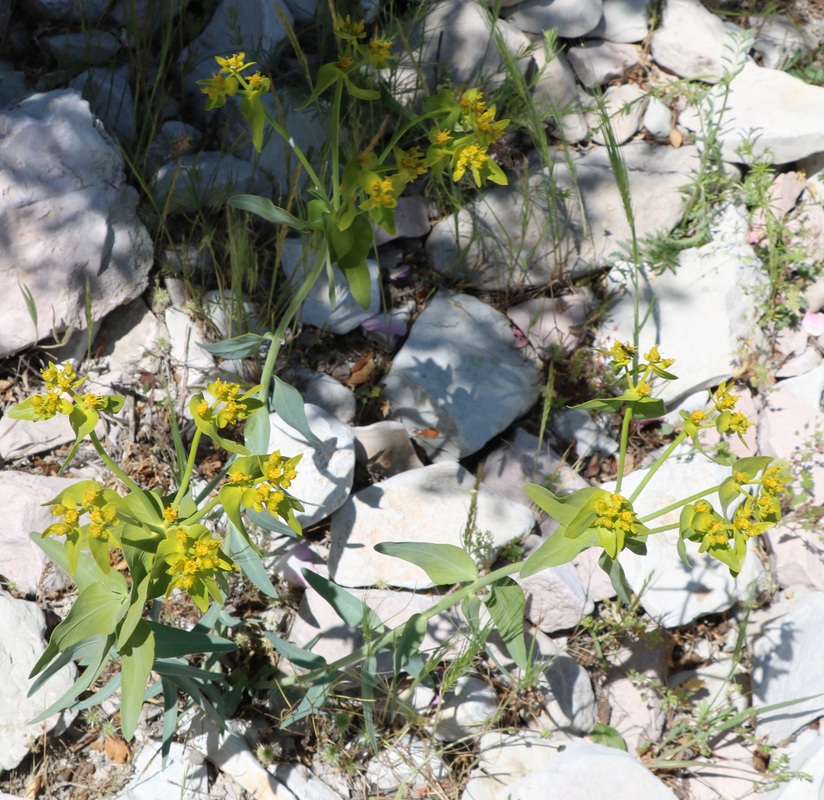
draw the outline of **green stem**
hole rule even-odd
[[[317,193],[322,197],[326,195],[323,185],[314,169],[300,148],[298,147],[293,138],[264,106],[263,108],[266,118],[269,123],[278,134],[290,147],[295,154],[311,180]]]
[[[663,515],[716,492],[720,489],[722,484],[719,484],[706,490],[701,491],[679,501],[671,504],[639,519],[638,521],[643,524],[649,520],[655,519]]]
[[[179,487],[173,502],[173,506],[179,506],[189,486],[193,472],[199,443],[203,433],[200,429],[196,429],[191,443],[186,465]]]
[[[632,413],[630,408],[625,409],[622,424],[616,482],[615,493],[620,494],[621,487],[623,478],[628,441],[629,427],[631,421]]]
[[[272,341],[263,367],[259,397],[264,404],[263,411],[269,412],[269,388],[274,372],[279,351],[286,331],[312,287],[320,275],[326,263],[327,252],[325,247],[321,247],[316,256],[316,263],[297,290],[272,337]]]
[[[678,529],[680,526],[678,522],[646,530],[646,535],[652,535],[664,532],[668,530]]]
[[[208,503],[198,510],[192,515],[186,518],[186,523],[188,524],[193,523],[207,515],[215,507],[220,504],[220,497],[213,497]]]
[[[146,495],[143,489],[122,470],[111,458],[106,452],[95,432],[91,431],[89,435],[91,441],[96,451],[103,461],[111,471],[115,475],[125,484],[138,499],[147,511],[149,512],[150,518],[156,518],[157,512],[153,505]]]
[[[400,128],[392,138],[389,143],[384,149],[377,162],[382,165],[393,149],[400,141],[405,134],[413,127],[423,122],[428,119],[432,119],[438,116],[442,112],[432,111],[415,117]]]
[[[333,100],[331,117],[332,125],[331,123],[332,141],[331,146],[332,168],[332,185],[331,189],[332,199],[332,206],[335,212],[340,208],[340,155],[339,151],[340,141],[340,117],[343,88],[343,81],[336,81]]]
[[[301,682],[311,683],[325,673],[341,671],[365,658],[370,654],[386,647],[394,645],[404,632],[404,626],[400,625],[382,634],[376,639],[352,653],[318,670],[298,676],[287,676],[277,681],[282,688]],[[525,562],[521,561],[500,568],[446,596],[422,613],[423,617],[428,620],[459,603],[464,599],[500,579],[520,571]]]
[[[652,464],[647,473],[628,499],[631,504],[635,501],[657,471],[675,450],[686,438],[687,434],[682,431],[673,441],[659,458]]]

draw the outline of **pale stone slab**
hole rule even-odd
[[[534,516],[526,507],[513,503],[494,491],[481,486],[474,496],[475,482],[473,475],[454,462],[444,462],[401,473],[366,488],[351,497],[332,517],[329,563],[330,577],[342,586],[373,586],[382,582],[391,586],[422,590],[434,585],[422,569],[410,563],[374,552],[373,545],[390,541],[452,544],[460,547],[474,503],[476,545],[487,551],[481,558],[491,561],[503,545],[530,532],[534,524]]]
[[[384,395],[391,403],[391,418],[401,420],[432,460],[453,460],[472,454],[530,409],[539,396],[540,364],[532,354],[514,348],[515,339],[510,322],[504,315],[472,296],[441,291],[435,295],[415,322],[407,341],[395,357],[384,382]]]
[[[603,0],[527,0],[507,10],[507,18],[523,31],[536,34],[540,34],[549,29],[555,29],[558,36],[565,38],[575,38],[585,36],[597,27],[603,15]]]

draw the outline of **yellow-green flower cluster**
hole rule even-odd
[[[289,488],[296,475],[295,465],[300,458],[284,459],[279,450],[272,453],[263,465],[262,472],[262,480],[245,491],[240,502],[248,508],[252,508],[259,513],[266,509],[272,516],[286,518],[290,507],[290,499],[285,490]],[[234,482],[238,482],[238,475],[229,477]]]
[[[626,539],[638,535],[641,531],[636,513],[629,501],[620,494],[612,493],[607,497],[603,497],[596,502],[594,510],[597,515],[592,525],[596,532],[601,546],[612,559],[616,559],[618,555],[625,547]]]
[[[167,597],[176,587],[190,595],[203,611],[208,605],[209,595],[218,602],[222,602],[222,597],[215,578],[221,573],[233,571],[237,567],[220,549],[222,543],[203,525],[196,524],[187,526],[175,525],[168,529],[165,542],[158,548],[158,553],[168,565],[165,574],[170,577],[166,592]]]
[[[714,392],[710,391],[710,402],[712,406],[709,412],[699,409],[690,412],[684,411],[679,412],[683,422],[683,430],[692,438],[696,445],[700,447],[697,437],[699,430],[714,427],[720,433],[734,433],[744,442],[743,436],[753,424],[745,414],[734,409],[740,397],[731,393],[731,388],[725,381]]]
[[[211,403],[202,395],[198,396],[196,407],[197,416],[205,422],[212,423],[219,429],[247,418],[250,412],[250,401],[256,393],[256,388],[241,395],[239,384],[227,382],[218,379],[207,386],[207,390],[214,399]]]
[[[72,393],[75,388],[83,382],[84,378],[77,375],[72,364],[67,362],[59,369],[56,364],[50,362],[41,372],[44,382],[45,394],[32,396],[29,400],[34,413],[34,420],[43,420],[53,418],[57,413],[66,414],[71,413],[72,404],[64,395]]]
[[[627,384],[627,389],[621,399],[631,401],[644,400],[652,396],[653,383],[658,377],[667,380],[673,380],[677,378],[666,370],[675,362],[673,358],[663,358],[659,352],[657,344],[652,346],[648,352],[644,354],[642,364],[637,357],[637,348],[632,344],[616,339],[608,350],[599,351],[610,357],[612,364],[612,370],[615,375],[623,374]]]
[[[245,62],[245,53],[242,52],[228,57],[214,57],[220,69],[209,78],[197,81],[202,87],[201,91],[207,95],[207,110],[222,107],[226,102],[226,98],[240,94],[248,100],[252,100],[269,91],[271,83],[269,79],[257,71],[250,75],[242,74],[256,64],[253,62]]]
[[[50,515],[63,518],[45,529],[42,536],[64,536],[73,541],[78,541],[83,532],[96,539],[119,546],[118,532],[122,526],[117,517],[117,505],[111,501],[113,494],[110,490],[104,490],[93,482],[86,482],[79,485],[83,487],[83,494],[77,499],[68,492],[62,493],[58,500],[50,504]],[[88,522],[81,526],[80,519],[84,514],[88,514]]]
[[[508,182],[505,174],[489,154],[490,147],[500,139],[509,123],[508,119],[496,120],[496,105],[487,105],[480,90],[474,88],[465,91],[456,102],[441,97],[433,99],[443,108],[444,114],[430,134],[430,146],[426,155],[426,164],[439,172],[447,164],[451,167],[453,180],[458,181],[469,172],[478,188],[486,180],[504,186]]]

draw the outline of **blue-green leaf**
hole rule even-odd
[[[200,347],[213,355],[227,359],[239,359],[248,358],[258,355],[264,344],[271,342],[271,336],[251,333],[247,333],[214,343],[199,343]]]
[[[235,208],[248,211],[257,215],[272,223],[285,225],[298,231],[307,231],[312,229],[306,223],[291,214],[284,209],[277,206],[269,199],[254,195],[235,195],[229,201],[229,205]]]
[[[526,602],[524,594],[521,588],[515,581],[508,577],[504,577],[491,586],[491,592],[486,602],[486,606],[492,618],[506,648],[518,667],[524,671],[529,667],[529,661],[524,631],[524,623]]]
[[[469,554],[464,549],[454,545],[446,544],[394,542],[383,542],[375,545],[374,549],[381,554],[398,558],[419,566],[436,585],[443,585],[470,582],[478,578],[477,566]]]
[[[273,405],[280,418],[287,424],[296,430],[313,446],[322,447],[324,443],[310,430],[305,413],[304,402],[299,391],[278,377],[274,375]]]
[[[136,627],[133,634],[120,652],[122,665],[121,672],[121,701],[120,710],[122,735],[127,741],[132,739],[137,725],[139,714],[143,704],[147,684],[154,662],[154,637],[151,629],[145,621],[141,621]]]
[[[380,632],[383,628],[383,624],[377,614],[362,601],[352,595],[340,586],[310,570],[303,568],[302,573],[307,582],[327,601],[346,624],[355,628],[362,629],[366,622],[371,632]]]

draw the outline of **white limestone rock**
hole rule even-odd
[[[208,78],[216,69],[215,56],[227,57],[239,52],[269,54],[287,39],[285,24],[291,27],[294,23],[294,18],[288,7],[277,0],[270,2],[266,0],[221,0],[206,28],[183,52],[181,59],[192,79]]]
[[[526,507],[513,503],[494,491],[481,486],[474,496],[475,481],[472,475],[455,462],[448,461],[404,472],[368,487],[353,495],[332,517],[329,563],[330,577],[342,586],[373,586],[379,583],[403,588],[424,589],[435,585],[422,569],[406,561],[379,554],[373,550],[375,544],[388,541],[445,543],[461,546],[472,503],[475,510],[476,547],[484,551],[479,557],[490,563],[504,545],[529,533],[534,524],[534,515]]]
[[[354,428],[356,460],[367,467],[371,475],[381,480],[411,469],[415,469],[425,466],[417,454],[406,430],[402,423],[390,420],[382,420],[369,425]]]
[[[164,320],[168,338],[169,357],[183,379],[183,385],[190,390],[205,388],[206,384],[215,376],[215,365],[213,357],[199,345],[207,340],[200,329],[198,322],[183,309],[175,306],[169,306],[164,313]]]
[[[555,795],[573,800],[601,800],[631,797],[637,800],[676,800],[676,795],[632,756],[625,752],[588,742],[573,742],[551,760],[549,765],[510,784],[495,800],[534,800],[545,795],[547,787],[551,787]]]
[[[449,767],[437,753],[434,745],[429,741],[404,735],[397,742],[391,741],[387,742],[382,750],[367,763],[365,776],[367,781],[377,788],[380,792],[391,793],[399,790],[403,792],[425,792],[428,787],[441,786],[449,776]]]
[[[765,534],[769,541],[773,571],[779,587],[787,589],[791,587],[802,586],[810,590],[824,592],[824,545],[815,529],[801,520],[788,516],[777,526]]]
[[[391,405],[391,417],[402,422],[417,439],[432,460],[455,460],[475,452],[533,406],[539,395],[540,364],[533,354],[513,348],[515,339],[510,322],[504,315],[472,296],[441,291],[434,296],[415,322],[407,340],[395,357],[390,370],[384,379],[384,395]]]
[[[801,24],[797,23],[787,15],[775,14],[765,17],[750,17],[748,21],[756,30],[754,49],[761,59],[761,63],[766,69],[782,69],[795,60],[799,60],[813,52],[819,46],[816,37]]]
[[[91,110],[103,123],[107,131],[123,141],[131,142],[136,132],[134,99],[130,84],[130,68],[125,65],[116,69],[96,68],[80,74],[70,81],[69,86],[82,93],[83,97],[88,100]]]
[[[108,10],[109,0],[28,0],[25,11],[37,19],[53,23],[64,22],[79,24],[96,24]]]
[[[588,129],[585,117],[583,113],[584,107],[575,76],[564,51],[548,54],[544,48],[537,48],[533,54],[537,70],[537,78],[532,89],[532,98],[536,109],[541,116],[549,121],[555,131],[568,143],[577,143],[586,137]]]
[[[151,742],[143,746],[136,755],[133,766],[133,774],[127,785],[115,795],[114,800],[156,800],[162,797],[173,797],[183,800],[198,800],[209,792],[208,767],[202,758],[192,758],[190,749],[178,742],[171,742],[168,760],[164,766],[159,744]]]
[[[42,505],[52,500],[62,491],[75,483],[75,479],[52,476],[34,475],[10,469],[0,471],[0,503],[4,511],[0,528],[0,575],[18,592],[28,595],[35,595],[44,589],[64,589],[68,583],[67,576],[48,559],[45,554],[30,538],[30,532],[40,533],[55,522],[55,517],[51,515],[49,507]]]
[[[617,44],[599,39],[588,40],[585,46],[571,47],[567,52],[570,64],[581,82],[588,90],[608,83],[622,76],[626,69],[638,63],[639,57],[639,50],[635,46],[626,44]]]
[[[824,678],[818,666],[821,662],[824,639],[824,592],[797,592],[792,599],[773,605],[751,631],[755,635],[751,645],[753,706],[763,706],[809,698],[801,702],[760,715],[756,719],[756,735],[767,739],[770,744],[780,743],[824,713]]]
[[[625,550],[619,557],[629,584],[640,599],[641,605],[656,622],[667,628],[685,625],[701,616],[726,611],[740,601],[745,601],[766,585],[767,579],[762,562],[750,546],[741,572],[736,579],[732,577],[727,566],[705,554],[699,554],[697,543],[686,542],[686,548],[691,567],[687,567],[677,553],[676,546],[679,535],[677,530],[668,530],[647,538],[647,555],[639,556]],[[667,461],[657,471],[633,505],[638,516],[642,517],[718,484],[730,475],[730,469],[697,456],[692,462]],[[648,469],[639,469],[624,477],[621,492],[627,498],[647,474]],[[680,508],[654,519],[648,524],[657,526],[678,523]],[[716,508],[721,506],[716,494],[707,497]],[[608,482],[602,488],[612,492],[615,483]]]
[[[561,732],[555,732],[551,738],[546,738],[536,731],[520,730],[511,734],[495,731],[483,734],[478,741],[478,764],[472,771],[471,776],[461,796],[461,800],[496,800],[498,793],[515,781],[544,767],[574,739]]]
[[[824,500],[824,455],[814,443],[824,423],[824,414],[821,410],[821,400],[824,395],[824,365],[820,365],[805,374],[776,382],[763,397],[763,406],[759,414],[757,439],[760,453],[778,458],[796,460],[800,468],[809,471],[811,485],[802,488],[813,505],[821,505]]]
[[[765,290],[765,273],[751,246],[746,243],[746,222],[742,211],[730,205],[722,214],[714,228],[713,241],[706,245],[680,252],[677,269],[654,274],[642,268],[640,272],[640,314],[642,319],[653,302],[652,312],[639,334],[639,350],[644,353],[657,343],[663,357],[676,359],[671,369],[680,379],[659,386],[658,395],[669,405],[697,391],[717,385],[738,372],[742,343],[760,342],[761,335],[758,326],[759,300]],[[608,277],[608,289],[614,296],[607,309],[608,320],[598,332],[596,347],[608,347],[616,339],[632,342],[634,327],[634,292],[629,278],[614,268]]]
[[[0,420],[0,458],[7,460],[15,460],[46,452],[51,452],[61,445],[74,441],[76,436],[72,429],[67,416],[61,415],[35,423],[28,420],[16,420],[5,414]]]
[[[518,27],[503,19],[491,21],[489,11],[475,0],[441,0],[430,7],[425,15],[421,15],[399,57],[395,93],[414,95],[419,91],[420,76],[430,87],[445,80],[456,86],[500,85],[505,77],[505,64],[500,47],[505,47],[520,64],[519,68],[526,69],[527,59],[520,59],[530,46],[529,39]]]
[[[303,595],[289,633],[289,641],[322,657],[330,663],[351,654],[365,643],[362,630],[348,626],[317,591],[309,586]],[[432,597],[405,591],[371,588],[365,589],[349,588],[348,592],[375,612],[383,624],[390,628],[396,628],[406,623],[411,616],[422,613],[432,607]],[[419,651],[427,657],[442,648],[452,649],[461,646],[465,634],[459,617],[448,611],[428,620],[424,636]],[[377,672],[392,673],[392,654],[383,653],[378,657]]]
[[[306,403],[304,407],[309,429],[323,442],[323,446],[316,446],[308,441],[276,413],[270,414],[269,453],[279,449],[284,457],[292,457],[302,452],[303,456],[297,467],[297,476],[288,491],[304,504],[305,511],[296,513],[297,520],[304,527],[309,527],[327,517],[344,503],[349,496],[353,482],[355,461],[354,440],[351,428],[320,407]]]
[[[508,20],[525,32],[542,35],[547,29],[555,29],[560,38],[576,38],[588,35],[598,26],[603,15],[603,0],[527,0],[509,8],[505,13]]]
[[[151,239],[136,214],[137,192],[125,183],[124,158],[91,115],[88,104],[73,90],[63,90],[34,95],[0,113],[0,183],[5,187],[0,204],[0,227],[7,235],[0,256],[0,295],[5,299],[0,324],[0,358],[36,343],[38,337],[73,327],[85,330],[87,317],[85,302],[87,280],[91,292],[92,320],[99,320],[110,311],[144,292],[153,260]],[[29,314],[21,287],[31,292],[41,322],[38,330]]]
[[[642,41],[647,35],[650,22],[650,7],[647,0],[603,0],[603,15],[598,25],[590,32],[590,36],[599,38],[616,43],[632,43]]]
[[[63,730],[74,718],[77,712],[65,711],[35,725],[28,724],[30,720],[36,717],[59,699],[73,683],[76,671],[73,664],[65,665],[31,696],[27,697],[32,681],[28,675],[46,648],[44,637],[46,627],[44,615],[34,603],[14,598],[0,589],[0,667],[3,677],[0,687],[0,771],[14,769],[29,753],[33,744],[44,734],[60,726]]]
[[[76,62],[86,65],[103,63],[112,58],[121,49],[121,44],[117,37],[105,31],[96,29],[90,29],[83,31],[76,31],[53,34],[39,37],[37,41],[51,56],[63,62]]]
[[[733,43],[733,34],[721,18],[713,14],[698,0],[666,0],[663,6],[661,25],[652,33],[651,44],[652,56],[659,65],[681,77],[699,79],[709,83],[716,83],[725,71]]]
[[[527,620],[537,626],[542,632],[549,633],[571,629],[578,625],[584,616],[592,613],[594,606],[592,599],[587,596],[580,578],[572,564],[568,563],[559,566],[547,568],[529,577],[516,579],[524,593],[526,601],[525,615]]]
[[[643,127],[651,134],[658,139],[668,139],[673,128],[672,110],[661,100],[650,95],[642,122]]]
[[[824,110],[824,87],[811,85],[785,72],[760,67],[748,62],[730,83],[723,123],[719,135],[722,156],[727,161],[738,163],[749,163],[754,159],[766,159],[773,164],[784,164],[797,161],[824,151],[824,130],[820,123]],[[740,149],[744,143],[751,143],[751,152],[742,153]]]
[[[603,109],[608,119],[614,141],[620,145],[632,138],[639,130],[647,106],[647,94],[638,84],[629,83],[617,86],[610,86],[603,94]],[[604,127],[605,121],[600,114],[592,112],[587,115],[588,124],[593,131],[592,142],[603,145],[610,141]]]
[[[582,287],[568,295],[534,298],[507,309],[506,313],[525,336],[531,345],[545,352],[551,352],[555,347],[567,354],[571,353],[581,341],[585,325],[596,304],[595,294],[587,287]]]
[[[523,182],[489,189],[459,212],[436,223],[426,243],[426,251],[432,268],[480,289],[504,289],[516,286],[542,286],[562,275],[579,277],[613,263],[622,243],[629,242],[630,232],[606,149],[599,147],[573,158],[571,169],[563,159],[550,170],[536,170]],[[666,148],[635,141],[622,147],[639,238],[672,230],[681,219],[685,208],[684,186],[688,185],[698,164],[697,147]]]
[[[161,165],[151,180],[150,187],[152,194],[160,206],[180,211],[195,211],[199,209],[223,207],[232,196],[257,191],[258,184],[252,165],[246,161],[221,152],[205,151],[199,153],[182,155],[173,162]]]
[[[432,733],[435,738],[441,741],[454,742],[476,734],[488,724],[490,719],[498,710],[497,696],[492,686],[483,679],[469,675],[462,675],[457,681],[453,690],[444,697],[436,712]]]

